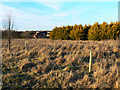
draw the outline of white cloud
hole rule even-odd
[[[77,7],[73,7],[73,8],[66,11],[62,11],[58,13],[53,14],[56,16],[64,17],[69,16],[69,15],[78,17],[78,15],[79,15],[87,10],[89,10],[95,7],[93,6],[85,6],[87,7],[81,6],[75,6]],[[79,10],[79,11],[78,12],[78,10]]]
[[[29,7],[29,11],[35,13],[42,13],[42,11],[40,9],[30,8]]]
[[[54,2],[37,2],[51,8],[56,9],[54,10],[59,10],[60,8],[62,3]]]
[[[38,10],[40,9],[35,9],[31,7],[32,8],[24,9],[25,10],[18,9],[8,6],[4,4],[0,4],[0,20],[2,16],[4,18],[7,12],[11,11],[15,17],[15,21],[18,27],[17,29],[21,30],[22,28],[22,30],[39,29],[39,30],[44,29],[52,29],[56,26],[70,25],[74,23],[79,24],[79,23],[83,23],[83,22],[79,20],[82,20],[77,18],[80,17],[80,14],[92,8],[94,8],[94,6],[88,7],[87,6],[85,7],[83,6],[75,7],[66,11],[62,10],[63,11],[59,10],[61,7],[62,3],[57,4],[56,2],[52,3],[54,2],[38,2],[38,3],[45,5],[54,9],[58,11],[54,13],[49,13],[49,16],[46,12],[44,15],[44,10],[42,11]],[[65,17],[69,16],[70,14],[71,18],[67,18]],[[42,15],[40,14],[41,12],[42,14]],[[0,23],[1,25],[1,20]]]
[[[2,17],[11,12],[15,12],[15,13],[19,10],[16,9],[3,4],[0,4],[0,17]]]
[[[55,14],[58,16],[62,16],[62,17],[71,15],[71,13],[69,12],[63,12],[65,13]]]
[[[70,16],[78,15],[80,13],[74,10],[68,10],[70,11],[65,11],[53,14],[56,16],[61,17],[66,17],[72,15]]]
[[[37,9],[32,8],[26,9],[23,10],[14,8],[3,4],[0,4],[0,17],[4,18],[6,14],[6,12],[7,12],[11,11],[13,14],[15,18],[15,24],[16,24],[18,28],[17,28],[18,30],[22,29],[26,30],[27,28],[27,30],[34,29],[49,29],[47,28],[51,29],[55,27],[56,26],[58,26],[70,24],[80,22],[77,19],[77,18],[79,15],[81,13],[91,7],[82,8],[84,7],[76,7],[67,11],[61,11],[51,14],[53,15],[48,15],[40,16],[42,15],[37,13],[42,13],[44,12]],[[71,19],[65,17],[68,16],[71,15]],[[59,7],[55,8],[54,6],[54,9],[59,9]],[[79,9],[79,12],[76,11]],[[52,2],[51,6],[53,4]]]
[[[43,12],[38,10],[38,9],[29,8],[28,10],[24,9],[25,10],[18,9],[8,6],[4,4],[0,4],[0,23],[2,22],[2,18],[3,20],[6,16],[6,13],[9,12],[11,12],[13,16],[15,23],[15,24],[17,28],[15,29],[20,30],[24,30],[28,29],[26,30],[35,29],[49,29],[47,28],[51,29],[54,28],[55,24],[54,25],[55,21],[52,19],[56,18],[58,18],[53,15],[54,16],[48,15],[44,15],[44,16],[40,14],[37,14]],[[2,28],[2,25],[0,25],[0,28]]]
[[[15,17],[20,15],[19,14],[18,12],[20,12],[18,9],[11,7],[8,6],[0,3],[0,28],[2,28],[2,20],[6,19],[7,15],[11,13],[12,15],[13,20],[15,23]],[[16,24],[16,26],[17,26],[17,25]]]

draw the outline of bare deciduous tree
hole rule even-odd
[[[8,31],[8,51],[10,51],[11,37],[11,31],[13,30],[14,26],[13,18],[11,13],[9,13],[10,14],[7,14],[6,18],[4,18],[2,22],[3,26],[2,24],[3,29]]]

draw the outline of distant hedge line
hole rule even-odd
[[[110,22],[112,23],[108,24],[105,22],[104,22],[101,24],[100,25],[97,21],[97,23],[95,23],[91,26],[92,25],[87,25],[83,26],[80,24],[81,25],[76,25],[76,24],[73,26],[68,26],[70,25],[61,27],[55,27],[50,34],[50,39],[54,39],[67,40],[71,40],[69,39],[74,40],[98,40],[113,39],[120,39],[120,22],[114,22],[116,23]]]
[[[10,37],[13,38],[33,38],[33,35],[37,32],[35,31],[26,31],[24,32],[20,31],[22,32],[13,30],[10,32]],[[2,30],[2,39],[7,39],[8,37],[8,30],[4,30],[3,32]]]

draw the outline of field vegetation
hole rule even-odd
[[[8,88],[101,88],[115,88],[120,87],[119,82],[120,78],[119,77],[119,73],[120,69],[119,66],[120,56],[119,49],[120,47],[119,40],[111,40],[99,41],[95,41],[67,40],[61,40],[39,39],[12,39],[11,42],[11,51],[7,53],[7,40],[4,39],[2,42],[2,71],[3,75],[2,79],[3,85],[3,89]],[[89,73],[89,58],[90,50],[92,50],[92,71],[93,72]],[[27,47],[25,47],[25,42],[27,43]]]

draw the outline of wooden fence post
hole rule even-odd
[[[118,59],[116,60],[117,70],[117,77],[116,88],[120,88],[119,86],[120,80],[119,82],[119,77],[120,73],[119,75],[119,69],[120,63]]]
[[[92,63],[92,51],[90,51],[90,55],[89,64],[89,73],[91,73]]]
[[[10,35],[8,38],[8,52],[10,52],[10,43],[11,45]]]
[[[25,49],[27,52],[27,42],[25,40]]]

